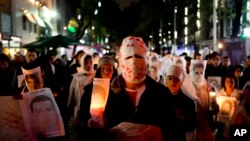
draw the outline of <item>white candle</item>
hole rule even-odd
[[[216,93],[214,92],[209,92],[210,98],[210,102],[215,102],[216,98]]]

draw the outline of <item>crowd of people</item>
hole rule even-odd
[[[45,140],[70,140],[69,133],[69,126],[72,126],[78,140],[88,140],[92,141],[103,140],[138,140],[136,141],[155,139],[167,141],[171,140],[176,141],[228,141],[232,139],[231,134],[231,126],[244,125],[250,125],[250,93],[249,89],[250,69],[250,56],[248,56],[243,64],[239,64],[231,65],[229,56],[221,56],[217,51],[204,57],[199,54],[192,58],[183,53],[179,57],[168,52],[163,55],[158,54],[154,52],[149,52],[142,38],[130,36],[123,39],[118,55],[118,59],[113,56],[107,55],[100,56],[96,53],[92,54],[85,53],[84,51],[79,51],[70,62],[61,58],[55,59],[55,54],[50,53],[39,55],[34,49],[29,49],[24,57],[18,53],[12,61],[6,54],[0,54],[0,96],[8,96],[21,97],[23,93],[44,87],[51,89],[62,116],[65,130],[65,137],[55,138],[50,138]],[[103,112],[96,117],[91,114],[91,101],[94,87],[93,80],[95,78],[109,79],[110,82],[109,93],[105,108]],[[31,75],[25,75],[26,83],[19,83],[19,76],[22,75],[22,69],[29,70],[40,66],[42,73],[43,85],[38,86],[40,80]],[[233,98],[233,111],[228,117],[216,97],[228,97]],[[216,78],[218,85],[214,84],[210,78]],[[144,133],[143,128],[150,131]],[[143,129],[136,130],[142,126]],[[127,122],[131,124],[123,124]]]

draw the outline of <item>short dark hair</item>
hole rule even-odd
[[[236,82],[237,82],[235,77],[232,73],[228,73],[222,77],[221,85],[225,90],[225,84],[226,78],[232,78],[236,84]],[[235,85],[235,87],[236,87],[236,86]]]
[[[205,60],[211,59],[211,54],[209,54],[205,56]]]
[[[213,52],[211,55],[212,60],[213,59],[217,56],[221,57],[219,56],[221,55],[217,52]]]
[[[0,61],[5,61],[9,63],[10,65],[11,61],[10,58],[5,54],[1,53],[0,54]]]
[[[234,67],[234,71],[235,73],[236,69],[240,69],[240,71],[244,71],[244,67],[241,65],[237,65]]]
[[[37,51],[34,49],[28,49],[27,52],[35,52],[37,55]]]
[[[50,97],[49,97],[45,95],[40,95],[38,96],[33,99],[32,100],[30,104],[30,109],[33,114],[33,109],[34,111],[33,107],[33,104],[36,102],[46,101],[50,101],[54,109],[54,105]]]

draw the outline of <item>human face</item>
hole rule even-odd
[[[26,56],[26,60],[28,64],[29,63],[36,60],[34,59],[37,59],[37,55],[36,52],[27,52]]]
[[[114,71],[113,68],[113,66],[109,64],[103,64],[101,67],[101,76],[102,78],[106,78],[111,79]]]
[[[218,67],[220,64],[221,60],[219,55],[217,55],[213,58],[212,59],[212,63],[214,67]]]
[[[28,89],[30,90],[28,91],[32,91],[38,89],[38,82],[36,82],[33,78],[27,77],[26,80]]]
[[[226,89],[228,89],[233,90],[235,86],[235,82],[234,82],[233,78],[228,77],[228,78],[225,79],[225,85]]]
[[[157,72],[155,68],[150,68],[150,72],[148,73],[150,73],[150,77],[155,80],[157,79]]]
[[[46,100],[45,101],[35,102],[33,105],[33,114],[36,120],[38,120],[38,121],[40,128],[41,131],[54,131],[57,129],[55,129],[58,125],[56,123],[57,120],[56,119],[57,117],[56,112],[51,102],[52,101]]]
[[[201,55],[197,55],[195,58],[195,60],[202,60],[202,59]]]
[[[172,94],[176,94],[180,89],[181,85],[181,83],[178,77],[172,75],[168,75],[170,76],[167,76],[166,81],[166,85],[169,89]]]
[[[222,64],[222,65],[227,67],[230,66],[230,59],[228,58],[224,58]]]
[[[236,78],[240,78],[242,75],[242,73],[240,69],[238,68],[237,68],[234,73],[234,74]]]
[[[93,63],[92,59],[86,59],[88,60],[84,60],[84,70],[89,71],[91,71],[93,68]]]
[[[197,67],[199,68],[194,68],[193,73],[193,78],[195,82],[200,83],[201,83],[204,77],[204,73],[203,75],[204,72],[202,67]]]
[[[246,62],[246,66],[249,67],[250,67],[250,59],[247,58]]]
[[[0,61],[0,70],[6,70],[7,69],[9,65],[7,61]]]

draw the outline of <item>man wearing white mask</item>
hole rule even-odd
[[[210,97],[210,96],[209,92],[216,91],[217,91],[217,89],[208,83],[205,78],[205,72],[207,60],[191,60],[190,70],[190,74],[189,74],[192,80],[192,83],[195,89],[196,95],[200,100],[200,102],[197,102],[196,121],[196,138],[200,141],[215,141],[214,130],[215,122],[214,124],[213,115],[217,114],[219,109],[217,108],[219,108],[215,101],[213,101]]]
[[[110,128],[116,126],[122,130],[120,131],[129,131],[126,127],[122,126],[122,127],[116,125],[123,122],[138,123],[146,125],[151,125],[158,128],[162,131],[163,140],[174,140],[175,132],[175,128],[176,116],[173,105],[171,95],[168,89],[162,85],[156,82],[151,78],[147,74],[147,48],[145,44],[141,38],[129,36],[123,40],[119,53],[119,62],[120,66],[121,74],[116,77],[113,81],[111,85],[112,90],[109,96],[106,107],[104,115],[106,122],[104,126]],[[138,140],[138,136],[134,138]],[[135,133],[130,131],[129,133]]]

